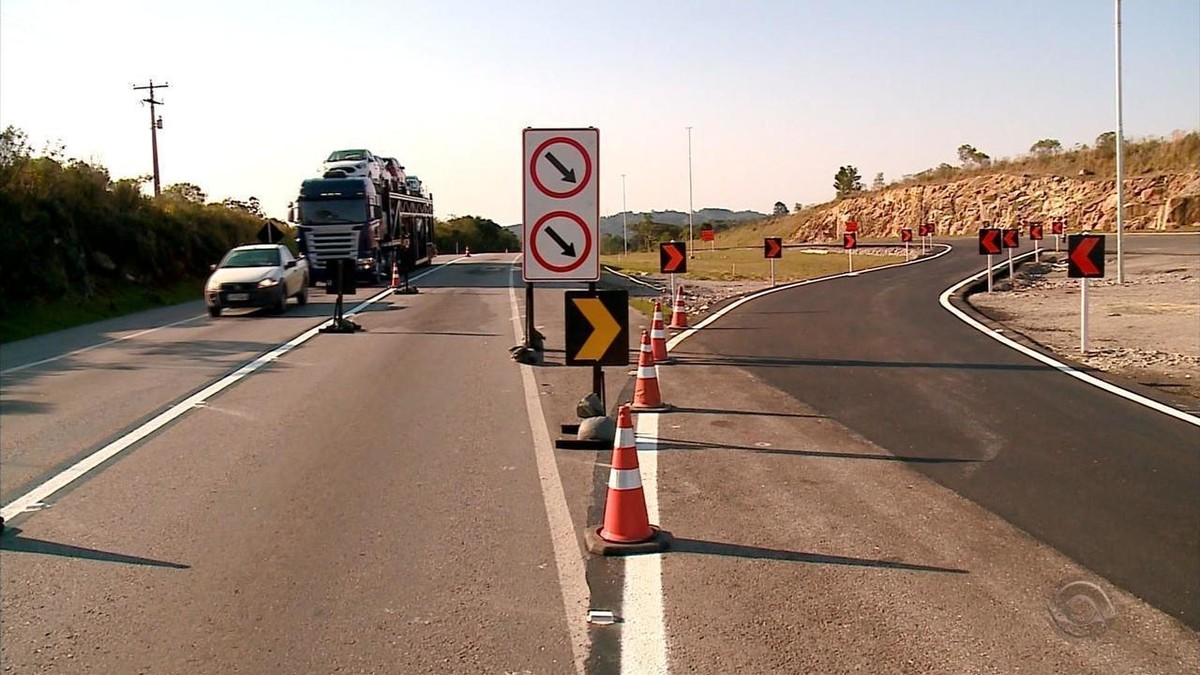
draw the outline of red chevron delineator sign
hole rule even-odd
[[[918,235],[922,237],[929,236],[933,235],[934,229],[933,225],[925,224],[919,226]]]
[[[687,269],[686,242],[662,242],[660,245],[660,273],[667,274],[686,273]]]
[[[764,239],[764,259],[782,259],[782,239],[779,237],[768,237]]]
[[[900,238],[902,243],[907,243],[913,241],[913,231],[909,228],[904,228],[900,230]]]
[[[1002,230],[998,228],[983,228],[979,230],[979,254],[986,255],[1000,254],[1002,250],[1001,238]]]
[[[1030,240],[1039,241],[1044,238],[1044,232],[1043,225],[1039,223],[1030,224]]]
[[[1068,278],[1101,278],[1105,276],[1105,235],[1075,234],[1068,236]]]
[[[1060,235],[1064,234],[1065,224],[1063,221],[1053,221],[1052,224],[1052,234],[1056,235]]]
[[[1019,248],[1019,238],[1020,230],[1015,228],[1003,230],[1002,242],[1003,248],[1009,249],[1012,248]]]
[[[854,232],[848,232],[843,235],[843,249],[850,250],[857,248],[857,234]]]

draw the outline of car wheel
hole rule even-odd
[[[211,317],[218,317],[221,315],[222,309],[220,306],[211,306],[207,308]]]
[[[286,288],[282,288],[282,283],[276,303],[272,309],[276,313],[281,314],[286,311],[287,301],[287,295]]]
[[[308,292],[309,280],[306,278],[303,283],[300,292],[296,295],[298,304],[302,306],[307,304],[308,298]]]

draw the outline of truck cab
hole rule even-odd
[[[346,258],[355,259],[356,276],[369,284],[376,284],[384,273],[380,256],[380,243],[383,208],[380,195],[368,177],[347,178],[316,178],[303,181],[298,198],[289,213],[289,221],[297,225],[299,250],[310,260],[310,278],[313,283],[326,279],[326,262],[331,259]]]

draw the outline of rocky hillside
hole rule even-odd
[[[1057,217],[1065,217],[1070,231],[1088,230],[1111,231],[1115,228],[1116,202],[1115,181],[1047,175],[992,175],[977,176],[951,183],[891,188],[844,199],[778,219],[790,233],[789,242],[840,237],[839,225],[848,217],[857,220],[863,237],[897,237],[902,227],[916,228],[922,221],[934,223],[940,236],[971,234],[985,223],[1008,228],[1019,222],[1044,222]],[[1126,179],[1124,189],[1125,229],[1135,231],[1169,230],[1200,226],[1200,171]]]

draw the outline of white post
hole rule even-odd
[[[1081,278],[1081,316],[1080,347],[1081,353],[1086,354],[1088,350],[1087,346],[1088,342],[1088,278]]]
[[[770,263],[771,287],[775,286],[776,281],[775,272],[775,259],[771,257]]]
[[[989,253],[987,256],[987,292],[992,294],[993,288],[993,255]]]
[[[695,257],[693,220],[694,216],[693,199],[692,166],[691,125],[687,127],[688,135],[688,169],[689,191],[689,249],[691,257]]]
[[[905,241],[905,259],[907,263],[909,260],[909,242]]]
[[[853,265],[853,248],[848,249],[849,272],[853,273],[854,270]]]
[[[1055,254],[1059,253],[1060,243],[1060,236],[1059,234],[1055,234]]]
[[[1014,272],[1013,251],[1012,247],[1007,249],[1008,255],[1008,273],[1010,284],[1010,288],[1014,281]]]
[[[1040,263],[1040,240],[1034,240],[1035,252],[1035,263]]]
[[[1117,284],[1124,284],[1123,252],[1122,239],[1124,220],[1123,177],[1124,173],[1123,150],[1123,119],[1121,67],[1121,0],[1115,0],[1115,46],[1116,62],[1115,71],[1116,91],[1116,174],[1117,220],[1116,230],[1117,250]]]
[[[626,192],[626,175],[622,174],[622,218],[623,230],[624,256],[628,257],[628,242],[627,219]]]
[[[671,284],[671,297],[674,298],[675,296],[676,290],[675,274],[671,272],[670,276]]]

